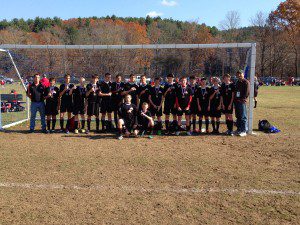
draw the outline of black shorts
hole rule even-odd
[[[125,134],[126,130],[130,132],[130,133],[138,128],[136,127],[135,126],[135,125],[131,123],[126,123],[126,121],[124,121],[123,131]]]
[[[187,115],[191,115],[191,110],[190,109],[188,110],[184,110],[186,109],[178,110],[177,108],[177,115],[179,116],[183,116],[183,114]]]
[[[176,109],[174,108],[174,104],[166,103],[164,105],[164,109],[163,113],[166,115],[170,115],[171,114],[175,115],[176,113]]]
[[[123,101],[121,100],[123,99],[112,99],[111,103],[112,109],[112,111],[118,111]]]
[[[114,110],[112,110],[112,107],[113,109],[112,104],[110,99],[102,99],[101,103],[100,112],[103,113],[110,113]]]
[[[221,110],[219,110],[212,108],[210,112],[210,117],[214,117],[219,118],[221,117]]]
[[[74,105],[73,109],[74,107],[73,114],[76,115],[84,115],[85,113],[85,109],[84,105]]]
[[[228,108],[229,105],[224,104],[225,108],[226,109],[221,111],[225,114],[233,114],[233,103],[230,110]]]
[[[73,112],[73,106],[72,102],[61,102],[60,111],[62,113],[68,112],[71,113]]]
[[[48,102],[50,103],[46,103],[45,110],[45,115],[58,115],[58,111],[57,106],[58,108],[58,102]]]
[[[210,116],[210,112],[208,110],[208,105],[207,104],[203,104],[201,105],[200,103],[201,111],[198,111],[198,116],[205,116],[206,117]]]
[[[149,126],[149,122],[146,122],[148,123],[140,124],[137,126],[137,130],[143,131],[148,130]]]
[[[197,102],[192,102],[191,105],[190,110],[192,115],[197,115],[198,113],[198,107]]]
[[[90,116],[97,116],[98,118],[100,109],[100,104],[97,102],[89,102],[88,104],[87,111],[87,115]]]
[[[150,112],[152,116],[157,116],[158,117],[162,116],[162,108],[161,108],[158,110],[153,107],[150,107]]]

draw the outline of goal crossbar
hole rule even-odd
[[[129,45],[32,45],[10,44],[4,44],[0,45],[0,49],[3,51],[7,51],[13,63],[20,78],[21,77],[9,52],[8,49],[62,49],[68,50],[66,49],[97,50],[111,50],[134,49],[210,49],[217,48],[215,49],[228,48],[246,48],[250,50],[249,58],[250,64],[250,98],[248,118],[248,133],[251,134],[253,133],[253,120],[254,98],[254,78],[255,74],[256,52],[256,43],[217,43],[213,44],[151,44]]]

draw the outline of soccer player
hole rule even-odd
[[[154,80],[155,84],[154,87],[151,87],[149,93],[149,97],[148,97],[150,104],[150,110],[153,120],[155,120],[155,116],[157,117],[158,123],[157,121],[157,126],[158,134],[162,133],[161,132],[162,126],[162,112],[163,96],[164,90],[162,86],[161,88],[160,81],[160,77],[156,77]]]
[[[139,99],[138,98],[138,85],[136,83],[136,76],[133,74],[131,74],[130,77],[129,82],[125,83],[124,87],[124,91],[123,91],[122,95],[125,96],[128,94],[130,94],[132,98],[131,102],[133,102],[131,103],[137,106],[138,104]]]
[[[119,134],[118,139],[121,140],[123,139],[123,131],[125,131],[126,138],[127,137],[129,137],[132,132],[137,138],[138,133],[137,126],[137,106],[131,103],[132,98],[131,95],[127,94],[125,97],[125,101],[121,106],[119,109],[119,117],[118,126]]]
[[[65,78],[65,83],[60,85],[60,100],[61,98],[60,105],[60,123],[61,131],[66,131],[64,132],[69,133],[69,127],[72,114],[73,110],[72,92],[75,85],[70,83],[70,78],[71,78],[69,74],[66,74],[64,78]],[[64,127],[64,116],[66,112],[67,114],[67,118],[68,118],[65,130]]]
[[[181,77],[181,83],[176,89],[176,101],[175,99],[177,112],[178,120],[178,129],[176,133],[176,135],[179,135],[181,133],[178,131],[182,130],[182,117],[184,113],[185,115],[186,123],[186,127],[187,135],[191,136],[190,129],[190,107],[192,99],[192,91],[189,86],[188,88],[187,82],[187,78],[185,76]]]
[[[100,122],[99,118],[100,102],[100,88],[98,83],[99,79],[98,75],[92,75],[92,79],[91,83],[87,85],[86,90],[86,95],[88,104],[87,111],[87,129],[86,133],[90,133],[89,132],[91,129],[91,120],[92,116],[95,116],[96,120],[96,132],[99,133],[99,126]]]
[[[192,91],[192,98],[190,110],[191,111],[192,123],[193,129],[193,133],[197,133],[196,125],[196,121],[198,112],[198,107],[197,103],[196,92],[197,92],[199,87],[197,83],[196,82],[196,77],[191,75],[189,80],[190,82],[189,86]]]
[[[223,82],[221,86],[221,103],[223,112],[225,115],[226,122],[227,128],[226,134],[232,136],[233,134],[233,109],[234,91],[235,87],[233,83],[230,81],[231,77],[229,74],[225,74],[223,77]]]
[[[46,88],[45,93],[46,105],[45,109],[47,120],[47,126],[48,132],[54,133],[56,122],[56,117],[58,114],[59,92],[59,88],[55,86],[56,80],[55,78],[50,78],[49,81],[50,83],[50,87]],[[51,118],[52,120],[52,130],[51,127]]]
[[[147,109],[149,109],[149,104],[146,102],[144,102],[141,107],[142,107],[138,114],[138,130],[143,134],[140,136],[144,136],[145,132],[149,131],[150,135],[149,138],[152,139],[153,137],[152,138],[154,123],[154,121],[151,115],[151,112]]]
[[[208,135],[209,131],[209,120],[210,102],[210,88],[206,86],[206,78],[201,78],[200,82],[200,86],[196,94],[197,104],[198,108],[199,122],[199,131],[202,132],[202,123],[203,117],[205,118],[206,132]]]
[[[167,77],[167,82],[164,87],[164,100],[165,98],[164,105],[165,122],[166,128],[166,133],[167,133],[171,132],[170,125],[170,114],[172,114],[173,118],[173,125],[174,123],[176,128],[177,126],[177,118],[175,106],[175,102],[176,96],[175,89],[176,85],[174,82],[174,75],[172,74],[168,74]]]
[[[101,116],[102,132],[109,131],[113,130],[112,129],[112,106],[111,97],[112,93],[111,88],[112,83],[111,80],[111,75],[110,73],[106,73],[105,76],[104,81],[100,83],[100,95],[102,99],[101,102],[101,107],[100,113],[101,111]],[[105,120],[106,114],[108,115],[108,121]]]
[[[212,78],[212,83],[213,85],[210,90],[210,112],[211,122],[213,129],[212,133],[219,134],[219,130],[221,113],[221,89],[219,85],[219,78],[215,77]]]
[[[117,127],[118,121],[118,112],[119,108],[123,101],[123,98],[122,93],[124,89],[124,84],[122,81],[122,76],[119,74],[117,74],[115,80],[116,78],[115,82],[112,83],[111,88],[112,95],[111,98],[112,110],[114,113],[114,117],[115,127]]]
[[[85,79],[84,77],[80,77],[80,85],[76,86],[75,90],[73,92],[73,96],[74,108],[73,113],[75,117],[75,123],[74,121],[75,128],[75,132],[76,134],[80,131],[78,130],[79,124],[79,114],[81,118],[81,133],[85,133],[85,123],[86,95],[86,89],[84,83],[85,83]]]
[[[142,104],[145,102],[147,102],[148,104],[149,98],[149,90],[151,87],[152,86],[147,84],[147,80],[146,75],[142,75],[141,77],[141,81],[139,86],[138,89],[139,105],[139,110],[143,109],[142,108]]]

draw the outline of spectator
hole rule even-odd
[[[44,74],[42,80],[41,78],[40,82],[44,87],[45,88],[46,88],[50,87],[50,83],[46,75],[47,74]]]

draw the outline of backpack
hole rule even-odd
[[[267,120],[259,120],[258,127],[259,131],[262,131],[266,133],[278,133],[281,131],[274,126]]]

